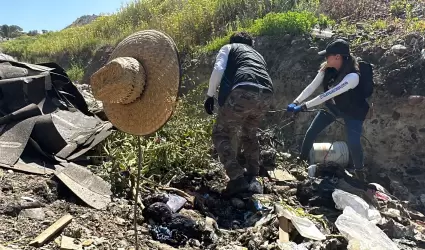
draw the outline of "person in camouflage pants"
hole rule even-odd
[[[235,33],[230,40],[230,44],[223,46],[218,54],[212,75],[210,79],[210,85],[205,103],[205,109],[208,114],[213,114],[214,102],[213,97],[218,84],[220,87],[218,101],[219,106],[216,122],[213,128],[212,140],[226,172],[230,180],[228,184],[228,191],[235,193],[247,188],[249,184],[259,173],[260,162],[259,157],[259,144],[256,134],[258,128],[265,115],[269,111],[273,97],[273,87],[272,82],[267,72],[265,61],[261,55],[252,48],[252,38],[246,33]],[[237,148],[232,142],[232,138],[237,135],[238,131],[241,131],[240,143],[244,151],[244,155],[246,162],[246,170],[238,163],[237,156]]]

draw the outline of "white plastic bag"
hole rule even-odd
[[[374,207],[368,203],[358,196],[344,191],[342,190],[336,189],[332,194],[333,199],[336,204],[336,209],[344,210],[348,206],[352,208],[359,214],[363,217],[367,219],[375,224],[377,224],[382,218],[379,211]]]
[[[348,239],[349,243],[348,250],[383,250],[381,249],[390,250],[399,250],[396,244],[379,228],[371,222],[366,219],[359,214],[351,207],[347,206],[344,210],[342,214],[337,218],[336,222],[336,226],[344,237]]]

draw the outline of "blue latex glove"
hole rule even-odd
[[[289,104],[287,107],[287,111],[289,112],[293,112],[295,107],[298,105],[295,103],[291,103],[293,104]]]
[[[306,106],[307,105],[304,104],[294,107],[293,112],[296,113],[297,113],[307,110]]]

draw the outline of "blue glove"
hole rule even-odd
[[[306,106],[307,105],[304,104],[294,107],[293,112],[296,113],[297,113],[307,110]]]
[[[295,107],[298,105],[295,103],[291,103],[293,104],[289,104],[287,107],[287,111],[289,112],[293,112]]]

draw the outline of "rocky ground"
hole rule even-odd
[[[369,203],[378,207],[383,219],[377,226],[402,249],[425,249],[425,217],[420,213],[413,210],[390,194],[391,200],[386,200],[389,196],[378,197],[377,193],[365,188],[344,173],[341,169],[329,166],[319,168],[316,178],[309,178],[305,166],[300,166],[287,154],[279,154],[275,148],[263,145],[274,140],[271,134],[262,134],[262,162],[270,170],[274,168],[280,169],[280,176],[269,175],[258,179],[255,190],[263,190],[264,194],[253,194],[248,193],[231,198],[220,195],[225,187],[225,176],[218,164],[213,164],[210,171],[203,175],[194,173],[177,177],[165,187],[156,185],[145,181],[142,187],[142,200],[146,208],[139,211],[138,232],[141,249],[288,249],[346,249],[349,242],[339,230],[335,223],[343,210],[337,209],[332,194],[337,188],[357,195]],[[116,198],[103,210],[91,209],[78,199],[55,177],[30,175],[9,170],[0,170],[0,249],[135,249],[135,231],[132,224],[134,216],[132,201],[122,198]],[[309,219],[327,239],[317,241],[304,237],[305,233],[294,230],[289,234],[291,244],[278,244],[279,234],[279,221],[277,217],[279,206],[285,207],[300,217]],[[69,213],[73,218],[71,223],[55,235],[45,244],[39,248],[27,245],[38,235],[56,221]],[[71,244],[66,247],[62,241]]]

